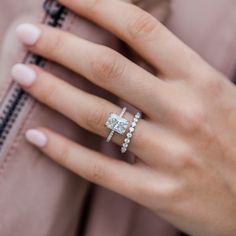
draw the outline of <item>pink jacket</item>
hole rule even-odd
[[[19,235],[30,236],[73,236],[77,235],[86,236],[164,236],[175,236],[180,235],[179,231],[146,209],[127,199],[106,189],[90,184],[46,159],[31,158],[23,156],[24,150],[18,149],[18,159],[9,160],[7,165],[0,165],[0,235],[9,236]],[[211,0],[175,0],[172,4],[172,12],[168,21],[168,27],[183,40],[197,51],[210,63],[232,79],[236,62],[236,14],[236,2],[232,0],[219,1]],[[5,34],[10,22],[17,16],[28,14],[37,4],[39,8],[41,1],[23,0],[19,2],[11,0],[0,0],[0,42],[2,42],[1,67],[1,78],[7,77],[10,66],[13,62],[18,47],[11,47],[17,44],[12,36],[12,32]],[[109,150],[96,140],[93,140],[100,148],[110,152],[116,152],[113,148]],[[44,119],[43,112],[50,112],[42,107],[37,115]],[[82,140],[85,134],[81,132],[71,135]],[[61,116],[61,121],[55,124],[55,127],[65,121]],[[28,178],[34,170],[34,179]],[[149,11],[154,10],[150,4]],[[149,0],[152,4],[157,0]],[[69,128],[77,128],[70,124]],[[30,151],[35,154],[35,148]],[[30,125],[34,125],[33,119]],[[11,193],[16,193],[13,197]]]

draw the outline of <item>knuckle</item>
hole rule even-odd
[[[181,170],[186,170],[195,168],[197,166],[197,162],[194,156],[194,152],[189,148],[182,148],[182,150],[179,150],[174,153],[173,156],[176,161],[176,166],[175,164],[176,169]]]
[[[215,133],[218,132],[210,127],[206,128],[204,134],[205,148],[209,148],[208,149],[213,146],[214,147],[219,147],[217,148],[224,146],[221,139],[219,134]]]
[[[186,108],[178,110],[175,113],[175,118],[179,126],[186,131],[191,133],[194,132],[202,130],[203,127],[205,126],[207,117],[206,114],[202,108],[198,108],[190,107],[191,108]]]
[[[148,198],[154,200],[149,202],[151,208],[152,206],[152,209],[154,205],[156,211],[160,213],[168,213],[166,212],[170,210],[170,205],[172,205],[173,200],[177,200],[180,198],[181,192],[182,191],[180,185],[177,180],[175,181],[163,177],[162,181],[152,183],[148,183],[147,186],[148,190],[146,190],[148,193]],[[158,200],[158,205],[157,203]]]
[[[138,8],[136,8],[134,15],[134,16],[131,21],[128,25],[128,31],[133,38],[145,37],[149,34],[156,29],[157,25],[157,20],[150,14]]]
[[[217,97],[222,94],[223,89],[224,85],[224,81],[221,79],[215,77],[213,78],[209,78],[205,79],[203,83],[204,89],[208,94],[210,93],[212,95],[216,97]]]
[[[93,77],[103,83],[108,83],[113,81],[114,80],[119,80],[123,76],[125,68],[125,61],[123,61],[121,56],[117,53],[111,50],[107,49],[103,50],[102,49],[101,55],[91,63],[91,66]]]
[[[193,146],[189,144],[184,141],[180,141],[179,139],[179,142],[175,141],[177,142],[173,145],[169,146],[167,150],[166,149],[166,154],[169,158],[169,164],[173,170],[177,170],[178,171],[183,169],[184,171],[185,169],[187,170],[190,168],[196,167],[197,163],[198,164],[195,152]]]
[[[99,108],[96,108],[92,111],[88,112],[88,113],[85,118],[85,123],[86,127],[92,131],[96,131],[100,133],[102,128],[103,127],[108,116],[107,112],[102,108],[99,105]]]

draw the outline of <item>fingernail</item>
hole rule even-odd
[[[22,24],[17,27],[16,32],[17,36],[21,42],[28,45],[32,45],[36,43],[40,36],[41,32],[41,30],[39,28],[32,24],[24,23],[26,24]]]
[[[16,82],[23,86],[27,87],[32,85],[36,79],[36,72],[28,66],[27,66],[23,64],[17,64],[13,66],[11,70],[11,75]]]
[[[28,141],[34,145],[40,147],[44,147],[47,143],[47,136],[42,132],[38,130],[34,129],[31,129],[26,132],[25,136],[27,140]]]

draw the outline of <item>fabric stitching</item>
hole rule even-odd
[[[23,131],[27,125],[29,120],[33,116],[34,112],[38,106],[37,107],[38,103],[35,99],[34,103],[28,113],[23,123],[20,127],[18,133],[15,137],[10,147],[9,146],[9,150],[6,155],[6,156],[0,166],[0,176],[8,169],[6,168],[8,164],[12,159],[15,152],[19,146],[18,144],[21,142],[24,137],[23,132]],[[77,15],[73,14],[71,15],[73,16],[69,24],[63,29],[70,30],[76,16]],[[50,63],[48,66],[49,66],[50,69]]]
[[[6,170],[6,167],[9,161],[12,159],[14,152],[19,146],[18,144],[21,142],[24,136],[23,134],[22,136],[22,132],[25,128],[28,122],[33,114],[35,107],[37,107],[37,103],[35,100],[34,103],[32,106],[32,107],[28,113],[28,114],[22,125],[19,129],[19,131],[14,140],[12,144],[9,149],[8,154],[7,152],[6,157],[2,163],[0,167],[0,175],[3,174],[4,170]]]

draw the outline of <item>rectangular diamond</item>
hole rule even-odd
[[[129,124],[129,122],[125,119],[116,114],[112,113],[108,119],[106,123],[107,128],[108,128],[116,132],[116,133],[123,134],[124,134]]]

